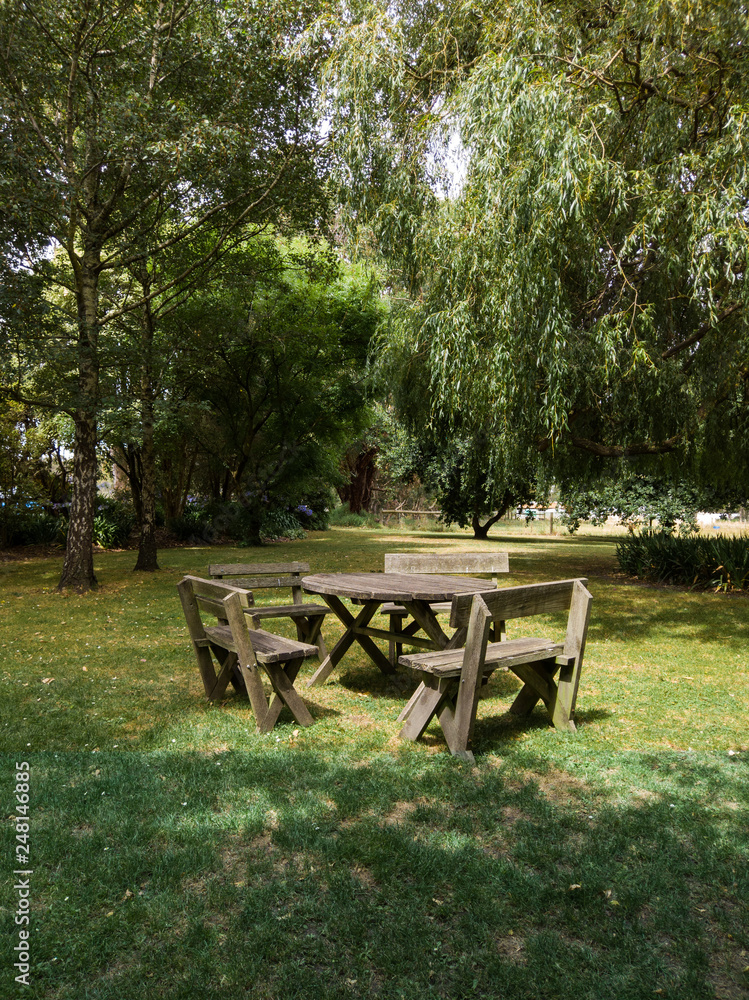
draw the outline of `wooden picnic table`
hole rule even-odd
[[[325,681],[354,641],[358,642],[383,673],[389,674],[395,672],[395,666],[372,640],[378,638],[431,650],[459,648],[465,641],[466,629],[460,628],[450,637],[444,632],[430,604],[450,600],[458,594],[471,594],[492,589],[486,579],[434,574],[425,574],[367,572],[319,574],[304,577],[301,583],[306,593],[319,594],[345,627],[345,632],[308,682],[309,687]],[[401,631],[371,627],[370,622],[381,606],[389,602],[396,602],[407,610],[413,621]],[[343,597],[363,606],[355,616],[343,602]],[[421,630],[427,635],[414,635]]]

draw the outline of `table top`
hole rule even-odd
[[[484,592],[494,590],[491,580],[447,575],[369,572],[359,573],[334,573],[305,576],[302,581],[303,589],[308,593],[386,602],[426,601],[431,602],[451,600],[456,594]]]

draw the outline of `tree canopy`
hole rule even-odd
[[[97,416],[101,401],[102,330],[127,313],[179,296],[196,276],[201,276],[241,227],[243,239],[273,222],[313,227],[321,223],[325,202],[318,160],[319,134],[313,112],[314,81],[308,63],[289,60],[286,49],[310,12],[301,5],[229,0],[218,4],[197,0],[167,6],[157,0],[112,4],[97,0],[71,0],[62,5],[44,0],[8,0],[0,5],[0,227],[13,250],[13,274],[43,279],[47,287],[67,288],[75,301],[75,326],[64,344],[74,359],[74,376],[65,404],[75,423],[75,458],[70,528],[61,584],[85,589],[95,583],[91,547],[96,479]],[[178,243],[210,225],[214,240],[179,269],[155,269],[154,260],[175,254]],[[28,324],[17,323],[22,351],[37,334]],[[18,398],[26,398],[26,387],[16,382],[3,388]]]
[[[194,417],[191,430],[204,462],[210,462],[224,499],[234,497],[257,514],[258,528],[261,506],[284,498],[300,502],[308,490],[318,492],[337,479],[339,456],[362,429],[367,415],[366,377],[369,346],[383,311],[376,286],[360,269],[344,266],[330,252],[299,242],[269,241],[235,249],[205,289],[172,317],[173,332],[181,347],[174,359],[176,383],[192,402]]]
[[[449,3],[351,4],[327,69],[341,193],[362,246],[374,246],[390,266],[394,290],[404,289],[384,351],[397,378],[428,388],[430,423],[442,433],[487,434],[494,443],[494,463],[506,477],[522,468],[531,452],[543,454],[560,476],[587,476],[606,459],[623,459],[749,490],[749,333],[747,323],[748,119],[747,12],[745,3],[698,1],[689,5],[659,0],[529,2],[520,0],[489,6],[468,0]]]

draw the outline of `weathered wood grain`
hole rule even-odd
[[[384,557],[384,566],[385,572],[457,574],[490,573],[509,573],[509,557],[507,551],[483,551],[466,553],[386,553]]]
[[[303,588],[308,593],[337,596],[365,601],[376,600],[380,602],[393,601],[400,603],[411,601],[451,601],[456,594],[472,594],[486,589],[487,581],[482,579],[438,574],[373,573],[317,574],[303,577]]]
[[[309,572],[309,564],[305,562],[283,563],[252,563],[210,564],[209,571],[210,578],[226,580],[236,587],[251,591],[267,589],[291,589],[292,604],[262,605],[252,612],[254,627],[258,627],[257,622],[263,619],[276,618],[288,618],[293,621],[300,641],[316,645],[321,659],[325,659],[328,654],[321,630],[325,617],[329,612],[328,606],[304,601],[302,590],[302,574]],[[254,604],[254,599],[251,595],[249,603]]]
[[[309,725],[314,720],[292,686],[303,658],[317,656],[318,650],[316,645],[286,638],[256,627],[247,614],[253,610],[248,604],[247,592],[227,584],[187,576],[177,585],[207,698],[213,700],[222,697],[229,682],[239,677],[248,695],[259,731],[266,732],[273,728],[283,703],[287,705],[300,725]],[[264,691],[260,669],[268,676],[273,693],[270,706]],[[201,614],[211,614],[217,619],[217,624],[205,625]],[[214,657],[220,668],[217,674],[213,664]]]
[[[468,595],[456,595],[452,602],[451,623],[454,627],[468,630],[465,649],[448,649],[402,656],[398,662],[420,672],[423,680],[399,718],[404,724],[400,734],[402,738],[418,739],[432,718],[438,718],[451,754],[473,761],[471,742],[480,686],[494,669],[503,668],[511,670],[524,682],[510,709],[515,714],[528,714],[539,700],[543,701],[556,729],[574,731],[574,710],[579,684],[592,598],[583,579],[577,579],[514,587]],[[568,611],[567,629],[564,643],[527,636],[501,642],[489,642],[491,623],[497,620],[506,621],[564,610]]]
[[[502,588],[481,593],[492,617],[506,620],[569,609],[575,580],[565,580],[552,582]],[[471,598],[459,596],[452,604],[450,623],[452,627],[459,627],[468,623],[471,607]]]
[[[485,661],[487,669],[510,668],[518,664],[547,658],[554,659],[564,651],[564,645],[547,639],[526,637],[501,642],[489,643],[486,648]],[[439,677],[460,676],[466,649],[455,649],[403,655],[398,662],[410,668],[431,673]]]

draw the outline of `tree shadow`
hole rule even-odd
[[[39,996],[165,998],[212,997],[252,998],[384,996],[405,998],[502,996],[506,1000],[534,997],[624,996],[739,997],[747,984],[740,951],[747,948],[747,768],[671,755],[620,755],[590,778],[594,755],[564,769],[518,742],[506,742],[501,762],[475,767],[413,745],[355,762],[302,747],[221,754],[39,754],[35,760],[36,842],[43,861],[34,878],[35,905],[45,914],[34,922],[34,978]],[[704,805],[737,802],[734,812]]]

